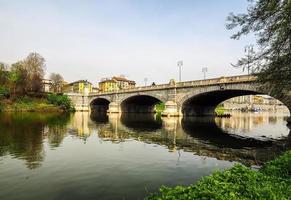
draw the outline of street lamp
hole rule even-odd
[[[208,70],[208,68],[206,67],[204,67],[203,66],[202,71],[204,74],[204,81],[206,78],[206,73]]]
[[[252,59],[254,52],[253,47],[254,46],[250,45],[245,47],[245,51],[247,59],[247,67],[246,65],[247,69],[248,75],[250,74],[250,66],[251,68],[250,64],[250,60]]]
[[[181,68],[183,65],[183,61],[181,60],[182,61],[178,61],[177,64],[179,68],[179,82],[181,82]]]
[[[145,78],[144,77],[145,86],[147,86],[147,80],[149,79]]]

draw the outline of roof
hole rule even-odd
[[[125,77],[112,77],[113,80],[122,81],[128,82],[135,83],[135,81],[126,79]]]
[[[79,81],[75,81],[68,84],[71,85],[77,83],[84,82],[88,83],[92,85],[93,84],[86,80],[77,80]]]
[[[106,80],[102,80],[98,83],[112,82],[118,83],[117,82],[117,80],[111,79],[104,79]]]

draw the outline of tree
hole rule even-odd
[[[7,79],[8,65],[4,64],[6,63],[1,63],[0,61],[0,85],[2,85],[2,86],[6,84],[7,83]]]
[[[64,80],[62,76],[60,74],[56,73],[51,73],[50,75],[50,79],[52,82],[53,93],[54,92],[60,92],[60,90],[62,86],[63,80]]]
[[[18,81],[20,77],[17,71],[10,71],[8,75],[8,79],[12,87],[13,95],[11,96],[15,97],[16,93],[16,86]]]
[[[248,65],[252,65],[254,72],[258,77],[258,81],[261,83],[263,88],[268,90],[271,95],[277,96],[290,91],[291,87],[291,0],[256,0],[258,1],[249,0],[249,5],[246,14],[230,14],[227,19],[228,23],[226,28],[230,30],[237,28],[239,30],[230,38],[235,39],[240,39],[241,36],[252,33],[256,36],[257,50],[252,55],[242,58],[237,62],[236,66],[243,67],[248,67]]]
[[[16,93],[16,92],[20,94],[26,94],[28,90],[29,86],[29,80],[30,82],[28,75],[28,69],[25,68],[22,60],[11,65],[11,72],[17,74],[17,80],[15,84],[14,92]]]
[[[23,64],[23,70],[26,71],[27,75],[28,83],[28,87],[26,88],[28,92],[40,92],[42,88],[42,81],[44,76],[45,70],[45,59],[39,54],[34,52],[32,53],[31,53],[24,59]]]

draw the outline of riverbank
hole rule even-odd
[[[209,176],[204,177],[194,185],[184,186],[178,186],[171,188],[163,186],[159,189],[159,193],[155,193],[146,199],[151,200],[161,200],[165,199],[169,200],[184,199],[290,199],[291,193],[291,151],[287,151],[285,154],[272,161],[266,163],[262,168],[257,171],[239,164],[234,165],[234,167],[221,172],[216,172]]]
[[[55,105],[51,104],[45,99],[41,99],[29,98],[31,99],[27,99],[23,100],[24,99],[13,100],[7,99],[0,101],[0,111],[3,112],[62,112],[63,110],[59,107]]]
[[[1,99],[0,102],[0,112],[57,112],[72,111],[74,110],[72,106],[70,101],[67,96],[63,95],[50,94],[45,99],[44,97],[40,98],[24,96],[19,97],[15,98],[9,98]]]

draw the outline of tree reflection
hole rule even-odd
[[[30,169],[34,169],[40,166],[45,157],[45,153],[43,147],[43,141],[48,135],[49,142],[52,144],[60,144],[64,136],[65,130],[59,128],[63,126],[67,121],[68,116],[64,115],[52,114],[26,113],[2,113],[0,116],[0,156],[8,155],[12,155],[17,158],[22,159],[26,161],[26,166]],[[58,137],[52,136],[55,134],[59,135]],[[50,138],[54,138],[53,140]]]

